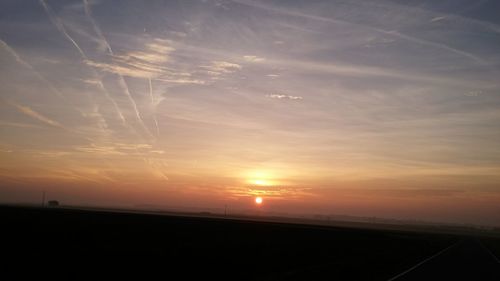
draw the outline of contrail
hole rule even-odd
[[[107,99],[112,103],[120,119],[124,125],[126,124],[126,120],[121,110],[116,102],[110,95],[106,88],[104,86],[103,82],[100,80],[98,80],[97,83]]]
[[[98,106],[98,104],[92,96],[88,93],[87,94],[87,95],[91,104],[93,104],[93,114],[96,114],[99,119],[99,121],[97,125],[105,135],[110,135],[106,120],[101,113],[97,110]],[[127,125],[124,117],[121,111],[116,103],[110,96],[108,92],[104,86],[101,80],[97,79],[97,84],[104,94],[107,99],[112,103],[123,125],[127,127]],[[102,125],[103,123],[106,124],[104,127]]]
[[[54,93],[64,101],[68,103],[73,109],[77,111],[83,116],[85,116],[85,113],[79,108],[72,104],[71,103],[71,102],[66,99],[65,95],[63,95],[61,91],[60,91],[52,85],[52,83],[43,76],[30,64],[21,58],[17,52],[4,41],[0,40],[1,43],[4,48],[13,56],[14,56],[17,62],[27,68],[31,70],[36,77],[41,81]]]
[[[85,13],[92,25],[94,30],[98,36],[102,44],[107,48],[109,53],[113,56],[113,52],[108,42],[105,38],[102,32],[102,31],[97,24],[92,15],[92,12],[89,5],[88,0],[83,0],[84,7]]]
[[[105,45],[108,51],[111,55],[113,55],[113,51],[112,51],[111,47],[105,38],[101,30],[95,21],[92,15],[92,10],[91,12],[90,6],[87,0],[83,0],[83,2],[85,14],[88,19],[91,23],[102,44]],[[103,81],[99,81],[99,84],[101,88],[104,92],[106,96],[113,104],[121,119],[123,124],[127,123],[126,122],[121,110],[116,102],[109,94],[105,88],[102,82]]]
[[[146,127],[144,122],[138,109],[137,103],[136,103],[131,94],[128,86],[124,78],[121,74],[118,74],[119,78],[119,82],[123,89],[130,102],[132,105],[135,112],[136,116],[144,130],[148,133],[152,138],[153,136],[149,129]]]
[[[59,32],[63,34],[65,38],[71,42],[73,46],[77,49],[79,53],[84,60],[88,60],[88,58],[84,51],[83,51],[77,43],[68,33],[61,20],[56,16],[52,10],[45,1],[46,0],[40,0],[40,2],[47,14],[49,18],[49,19],[58,30]],[[103,86],[102,88],[104,91],[106,96],[110,96],[109,95]],[[123,115],[119,111],[119,116],[123,117]],[[94,74],[97,78],[97,75],[93,69],[92,70],[94,71]],[[101,83],[102,85],[102,80]]]
[[[154,104],[154,100],[152,86],[152,82],[151,78],[148,78],[149,84],[149,88],[150,92],[149,90],[151,100],[151,104]]]
[[[154,120],[157,131],[157,136],[159,137],[160,134],[158,122],[156,116],[157,115],[153,115],[153,120]]]
[[[337,24],[347,24],[360,27],[380,33],[391,35],[399,38],[424,45],[430,46],[444,50],[454,53],[458,55],[467,57],[483,65],[485,62],[484,60],[474,55],[467,52],[456,49],[444,44],[429,41],[411,36],[400,33],[399,32],[386,30],[370,26],[363,24],[355,23],[344,20],[334,19],[316,15],[306,14],[292,10],[284,9],[270,5],[264,4],[265,3],[250,2],[242,0],[232,0],[236,3],[243,5],[274,12],[282,14],[325,22]]]
[[[16,61],[24,66],[37,73],[32,66],[21,58],[13,48],[9,46],[6,42],[0,39],[0,41],[2,45],[11,55],[15,57]]]
[[[67,130],[62,124],[43,115],[35,111],[31,108],[27,106],[23,106],[13,102],[8,102],[12,105],[20,112],[36,120],[51,126]]]
[[[55,15],[51,9],[44,0],[40,0],[40,2],[44,8],[49,18],[59,31],[64,35],[67,40],[69,40],[78,51],[84,60],[88,60],[88,56],[85,53],[79,46],[73,38],[69,35],[60,19]],[[94,72],[94,76],[98,78],[99,87],[104,93],[106,97],[111,100],[122,122],[127,122],[121,110],[115,100],[113,100],[111,96],[106,89],[103,84],[101,78],[100,80],[98,75],[93,68],[90,69]]]
[[[169,181],[169,178],[167,173],[165,172],[166,168],[163,162],[159,161],[151,161],[154,159],[150,159],[144,156],[143,155],[143,160],[145,163],[149,165],[153,172],[161,177],[166,181]]]
[[[84,11],[86,16],[91,23],[95,32],[98,36],[102,44],[105,45],[110,55],[114,55],[111,47],[109,43],[106,39],[102,31],[95,20],[94,20],[90,6],[87,0],[83,0]],[[153,136],[149,129],[146,127],[144,122],[138,109],[137,104],[133,98],[131,94],[128,86],[123,76],[119,73],[117,73],[119,78],[119,82],[132,105],[134,109],[136,116],[144,130],[151,136]]]
[[[83,51],[76,42],[67,32],[60,19],[55,15],[51,9],[44,0],[40,0],[40,2],[44,8],[50,20],[63,35],[75,46],[84,59],[87,59],[87,57]]]
[[[21,105],[12,101],[7,101],[7,103],[11,105],[17,109],[18,111],[31,118],[38,121],[50,126],[62,129],[73,134],[75,134],[91,142],[95,141],[91,138],[90,138],[84,134],[80,131],[70,128],[66,127],[59,122],[55,120],[51,119],[36,111],[30,107]]]
[[[437,12],[425,9],[412,6],[412,7],[394,3],[388,4],[384,4],[379,1],[376,3],[377,7],[382,7],[386,9],[392,9],[395,7],[397,12],[402,8],[409,11],[413,14],[421,13],[428,17],[432,18],[430,22],[444,19],[449,20],[458,21],[459,23],[472,25],[483,28],[492,32],[500,33],[500,26],[493,23],[476,19],[465,17],[458,14],[443,13],[443,11]],[[372,5],[373,3],[366,1],[367,2],[362,4]]]
[[[129,88],[124,78],[121,74],[118,74],[118,75],[120,79],[119,81],[125,92],[134,109],[136,116],[144,130],[151,136],[153,136],[148,128],[146,127],[144,122],[138,109],[138,107],[130,92]]]
[[[59,172],[63,175],[70,176],[74,177],[72,179],[81,180],[97,183],[98,184],[102,184],[102,182],[97,179],[94,179],[88,176],[82,174],[78,172],[71,169],[67,169],[69,170],[61,171],[56,171]]]
[[[151,78],[148,78],[149,84],[149,91],[151,99],[151,103],[154,110],[153,113],[153,119],[155,123],[157,135],[159,138],[160,133],[158,123],[156,116],[156,106],[154,102],[153,91],[152,85],[152,81]]]
[[[423,45],[431,46],[437,48],[449,51],[454,53],[471,59],[480,64],[485,64],[486,62],[482,59],[470,53],[456,49],[444,44],[429,41],[417,38],[400,33],[396,31],[388,31],[380,29],[373,29],[378,32],[390,35],[393,35],[411,42],[417,43]]]
[[[107,128],[109,127],[108,124],[103,116],[99,111],[99,107],[97,103],[94,100],[91,95],[87,93],[89,99],[94,105],[92,109],[92,113],[96,115],[98,119],[97,127],[101,129],[105,136],[109,136],[110,134],[110,130]]]
[[[132,105],[135,112],[136,116],[139,121],[141,125],[150,136],[153,136],[149,130],[145,125],[142,118],[137,106],[137,105],[131,94],[127,85],[124,78],[120,75],[119,75],[121,79],[120,78],[119,82],[125,93]]]
[[[65,96],[58,90],[45,78],[30,64],[21,58],[17,52],[4,41],[0,39],[0,42],[3,47],[13,56],[18,63],[31,70],[37,78],[41,81],[53,92],[59,97],[64,100],[65,100]]]

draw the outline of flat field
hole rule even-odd
[[[3,264],[4,269],[15,271],[20,276],[39,270],[40,275],[56,275],[97,277],[104,273],[114,276],[155,276],[163,280],[185,280],[189,279],[208,280],[387,280],[464,238],[459,235],[429,233],[395,230],[381,230],[256,221],[203,217],[162,215],[52,208],[0,207],[1,234],[4,245],[2,251],[8,262]],[[498,239],[491,238],[484,243],[497,246]]]

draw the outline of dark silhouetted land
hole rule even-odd
[[[15,272],[18,277],[29,274],[50,275],[66,277],[70,280],[74,277],[89,277],[96,281],[104,275],[115,277],[127,276],[154,277],[159,280],[185,280],[189,279],[208,280],[387,280],[399,276],[396,280],[491,280],[499,275],[500,265],[497,260],[500,240],[494,237],[473,237],[469,235],[390,230],[327,226],[217,218],[213,217],[177,216],[54,208],[0,207],[2,254],[8,261],[2,265],[5,270]]]
[[[460,241],[452,245],[427,259],[392,279],[400,281],[421,280],[492,280],[490,281],[500,280],[500,263],[496,257],[483,245],[479,239],[468,238]]]

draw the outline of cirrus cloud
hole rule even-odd
[[[304,98],[300,96],[295,96],[280,94],[269,94],[271,95],[266,95],[266,97],[274,99],[282,99],[297,100],[301,100]]]

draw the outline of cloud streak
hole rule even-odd
[[[232,62],[222,61],[212,61],[209,65],[204,65],[199,67],[203,69],[210,75],[217,76],[218,76],[235,72],[242,69],[242,66],[238,64]]]
[[[114,72],[119,75],[119,83],[131,104],[135,112],[135,114],[145,132],[151,136],[153,136],[145,124],[138,109],[137,103],[131,95],[130,90],[126,81],[121,73]],[[98,34],[99,39],[102,43],[107,49],[110,55],[114,56],[113,49],[112,51],[111,47],[97,23],[93,18],[91,9],[87,0],[83,0],[83,4],[86,17],[91,23],[95,32]],[[105,66],[105,64],[94,63],[89,66],[94,66],[99,68],[100,65]],[[85,62],[89,65],[90,60],[86,59]],[[111,70],[111,66],[108,65],[108,69]]]
[[[10,102],[18,111],[32,118],[33,119],[43,123],[50,126],[63,129],[66,130],[66,128],[60,123],[47,117],[27,106],[23,106],[13,102]]]
[[[272,99],[282,99],[297,100],[301,100],[304,98],[300,96],[295,96],[280,94],[270,94],[265,96]]]
[[[82,0],[85,14],[88,20],[90,21],[95,32],[98,36],[99,40],[103,46],[107,49],[110,54],[113,55],[113,51],[112,51],[111,47],[105,38],[103,33],[101,29],[99,27],[97,23],[94,19],[92,15],[92,11],[89,3],[88,0]]]
[[[160,136],[160,132],[157,119],[156,116],[156,106],[153,94],[153,90],[152,81],[150,77],[148,80],[149,88],[149,92],[151,100],[151,105],[154,109],[153,115],[153,119],[156,127],[156,132],[158,137]]]
[[[65,38],[70,41],[80,54],[84,61],[84,62],[89,61],[89,58],[76,42],[68,33],[65,28],[62,21],[54,14],[52,10],[44,0],[40,0],[40,2],[44,8],[45,11],[51,21]],[[126,95],[131,103],[137,117],[143,129],[150,135],[151,134],[145,125],[142,119],[136,103],[130,93],[128,86],[126,82],[122,76],[120,76],[119,84],[123,88]],[[113,99],[113,104],[116,104],[116,108],[118,108],[118,116],[123,117],[122,121],[126,121],[121,111],[118,107],[117,103]],[[107,98],[112,99],[111,97],[103,85],[101,80],[101,85],[100,89],[104,90]],[[88,4],[83,6],[90,11]],[[98,75],[94,72],[94,76],[98,77]],[[111,50],[111,48],[108,49]]]
[[[407,35],[401,33],[397,31],[389,31],[377,29],[378,32],[397,37],[405,40],[419,44],[436,48],[448,51],[455,54],[468,58],[479,64],[486,64],[486,61],[479,57],[473,54],[457,49],[441,43],[438,43],[421,39]]]
[[[145,79],[166,77],[170,78],[174,76],[179,76],[184,77],[190,75],[186,73],[177,73],[173,70],[164,66],[170,60],[170,54],[176,49],[168,45],[169,41],[156,38],[152,42],[145,44],[145,49],[138,51],[132,51],[124,53],[125,54],[115,55],[109,48],[112,62],[100,62],[89,60],[84,61],[86,64],[99,69],[103,71],[113,73],[118,75]],[[107,42],[105,38],[101,38],[103,42]]]
[[[0,43],[3,47],[5,49],[14,57],[17,62],[32,71],[33,74],[42,82],[56,95],[61,99],[65,99],[64,95],[58,90],[45,78],[30,64],[21,58],[17,52],[5,42],[4,41],[0,39]]]
[[[39,0],[50,20],[53,24],[64,36],[69,41],[70,41],[84,59],[87,59],[87,57],[83,51],[73,38],[68,34],[65,27],[64,26],[62,21],[56,16],[52,10],[47,4],[45,0]]]
[[[265,61],[265,58],[260,57],[253,55],[247,55],[243,56],[244,60],[248,61],[249,62],[256,63]]]
[[[469,81],[462,79],[457,79],[449,77],[445,77],[432,75],[426,75],[418,73],[412,73],[408,71],[380,67],[359,65],[354,65],[342,63],[328,63],[304,60],[302,61],[290,59],[292,60],[268,60],[268,64],[278,65],[284,67],[287,69],[301,69],[326,73],[330,73],[344,76],[363,77],[387,77],[400,79],[409,81],[424,82],[440,85],[449,85],[467,87],[490,88],[496,87],[496,84],[485,81]]]
[[[299,12],[290,9],[278,7],[265,3],[252,1],[238,0],[234,0],[234,2],[251,7],[265,10],[285,15],[297,17],[334,24],[356,26],[371,31],[388,35],[412,42],[423,45],[432,47],[456,54],[457,55],[466,57],[477,63],[484,64],[485,61],[473,54],[454,48],[442,43],[438,43],[426,40],[391,30],[385,30],[380,28],[338,19],[329,18],[321,16]]]

